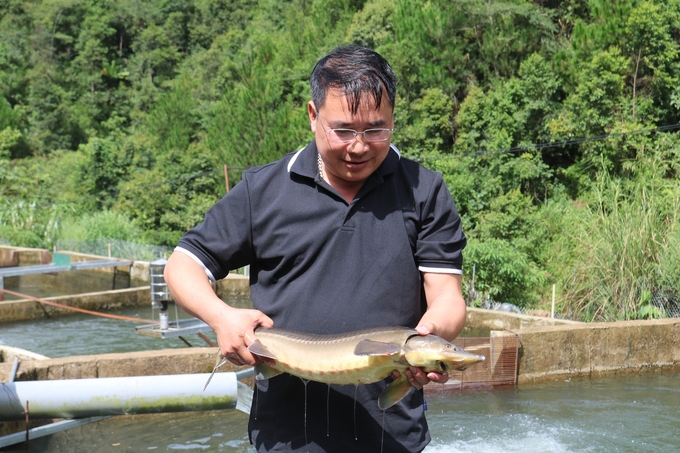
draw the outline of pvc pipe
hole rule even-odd
[[[25,420],[25,402],[29,402],[29,415],[30,419],[53,418],[72,418],[114,415],[232,409],[236,407],[238,391],[236,374],[231,372],[215,373],[210,386],[202,391],[210,373],[200,374],[147,376],[89,379],[34,381],[23,381],[1,384],[0,393],[0,421]]]

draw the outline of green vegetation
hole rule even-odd
[[[558,310],[573,319],[604,320],[661,317],[680,300],[680,136],[680,0],[569,0],[565,1],[407,0],[5,0],[0,8],[0,238],[16,245],[52,248],[58,240],[123,240],[171,247],[225,191],[224,164],[232,187],[243,169],[271,161],[311,140],[305,105],[309,98],[308,77],[315,60],[340,43],[353,42],[376,48],[392,63],[400,82],[394,141],[403,153],[443,173],[463,218],[470,245],[466,253],[466,291],[471,291],[471,268],[476,266],[475,291],[483,297],[533,308],[549,308],[552,286],[556,284]]]

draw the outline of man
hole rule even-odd
[[[221,351],[235,365],[253,365],[260,360],[247,350],[259,325],[320,334],[342,333],[379,326],[405,326],[415,328],[421,335],[434,334],[450,340],[456,337],[465,324],[465,307],[461,290],[462,250],[466,242],[455,207],[440,175],[400,156],[390,140],[394,124],[396,78],[388,63],[377,53],[358,46],[339,47],[318,62],[310,79],[312,98],[307,107],[314,140],[298,152],[286,155],[279,161],[244,172],[242,181],[207,213],[204,222],[186,234],[167,263],[165,276],[175,300],[189,313],[202,319],[215,330]],[[405,372],[416,390],[382,414],[376,400],[390,379],[372,385],[334,386],[302,380],[286,374],[257,383],[249,427],[251,440],[259,451],[351,452],[420,452],[430,440],[425,419],[422,386],[431,381],[445,382],[449,376],[413,368]],[[233,309],[217,298],[208,281],[225,277],[230,269],[251,265],[251,293],[254,309]]]

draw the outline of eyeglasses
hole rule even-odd
[[[341,128],[331,128],[327,129],[321,125],[332,141],[345,143],[353,141],[358,134],[363,134],[365,141],[369,143],[387,141],[390,137],[394,129],[386,128],[377,128],[367,129],[363,131],[357,131],[353,129]],[[321,121],[317,113],[317,118]]]

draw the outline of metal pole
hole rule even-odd
[[[551,314],[551,318],[554,318],[555,304],[555,294],[556,286],[554,283],[552,286],[552,303]]]
[[[475,280],[476,268],[476,264],[473,264],[473,270],[472,275],[471,288],[469,296],[470,296],[471,302],[475,302],[477,298],[477,295],[475,289]]]
[[[25,434],[25,439],[26,445],[28,448],[29,442],[30,425],[29,412],[29,401],[26,401],[25,412],[25,423],[26,427]]]

